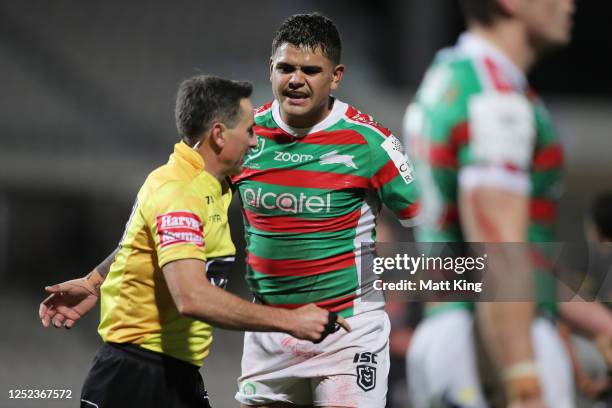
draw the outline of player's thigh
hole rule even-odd
[[[407,372],[409,391],[413,405],[418,408],[431,406],[437,404],[453,404],[465,407],[486,407],[482,392],[476,359],[473,316],[468,310],[458,309],[441,313],[428,318],[416,329],[407,356]]]
[[[337,408],[384,408],[386,404],[386,397],[388,389],[388,379],[390,362],[388,344],[383,349],[373,353],[368,352],[358,353],[353,357],[353,367],[343,374],[315,378],[311,380],[314,407]]]

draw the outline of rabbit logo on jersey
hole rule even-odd
[[[262,208],[270,210],[279,210],[285,212],[296,214],[301,213],[313,213],[330,212],[331,204],[331,194],[329,193],[324,196],[317,196],[319,195],[309,196],[302,192],[298,195],[286,192],[278,194],[271,192],[263,192],[261,187],[255,190],[251,188],[246,188],[243,193],[243,202],[250,207],[258,208]]]

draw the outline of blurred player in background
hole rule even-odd
[[[199,371],[212,340],[211,325],[236,330],[283,331],[301,339],[320,341],[332,330],[336,322],[334,314],[310,304],[292,311],[253,304],[228,293],[208,282],[206,261],[234,255],[235,249],[230,237],[227,210],[231,196],[223,192],[224,178],[240,173],[245,154],[256,142],[253,132],[253,108],[249,99],[252,91],[252,84],[200,75],[183,82],[179,89],[176,107],[176,121],[181,140],[177,143],[168,163],[151,173],[141,188],[124,234],[107,276],[107,262],[84,278],[62,283],[48,290],[54,293],[41,304],[39,314],[44,326],[61,326],[63,322],[71,326],[97,302],[98,292],[101,299],[101,320],[98,331],[105,343],[98,352],[83,387],[81,398],[81,407],[208,407],[209,403]],[[221,282],[214,276],[208,276],[212,281]]]
[[[388,341],[390,326],[383,302],[369,298],[373,276],[361,275],[361,265],[373,256],[371,250],[361,245],[375,242],[376,219],[383,203],[403,221],[411,219],[417,212],[416,190],[412,177],[412,170],[398,140],[369,116],[330,95],[339,87],[344,71],[341,60],[341,40],[337,29],[332,21],[317,13],[288,17],[275,34],[269,68],[274,100],[257,109],[255,117],[258,146],[245,160],[243,173],[233,179],[243,206],[247,247],[247,281],[258,302],[278,308],[295,308],[311,301],[346,318],[353,330],[349,333],[336,332],[319,344],[303,342],[282,333],[246,333],[237,400],[247,406],[385,407],[389,366]]]
[[[406,115],[405,126],[416,155],[415,169],[423,197],[422,227],[417,233],[418,240],[430,242],[556,242],[554,229],[562,163],[561,147],[543,103],[529,86],[525,75],[543,53],[569,42],[574,8],[574,0],[461,0],[469,31],[461,35],[455,46],[438,53]],[[443,406],[464,407],[487,407],[479,381],[476,360],[473,311],[476,313],[480,335],[492,359],[509,405],[515,407],[573,407],[574,401],[570,363],[554,326],[558,311],[555,303],[535,302],[510,303],[492,302],[477,304],[455,303],[429,305],[427,317],[415,333],[408,358],[410,385],[415,406],[419,408],[438,403]],[[503,272],[519,276],[532,273],[528,256],[520,256],[500,265]],[[554,282],[537,285],[537,290],[546,291],[548,300],[555,291]]]
[[[612,193],[605,193],[596,196],[590,206],[585,223],[585,234],[590,247],[588,263],[588,273],[579,275],[584,280],[579,294],[588,299],[595,299],[607,308],[606,312],[599,310],[593,310],[595,306],[590,305],[590,310],[573,310],[584,305],[561,303],[562,310],[570,306],[570,313],[575,313],[582,323],[582,326],[560,323],[560,329],[571,357],[577,392],[577,408],[594,407],[596,403],[612,405],[610,393],[611,382],[608,374],[612,368],[612,319],[610,311],[612,296]],[[583,329],[586,324],[601,326],[595,336],[584,335],[595,331]],[[604,315],[608,316],[607,320],[602,319]]]

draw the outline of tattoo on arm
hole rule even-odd
[[[110,269],[110,267],[113,262],[115,257],[119,250],[119,248],[117,248],[110,254],[97,266],[96,266],[94,270],[95,270],[105,279]]]

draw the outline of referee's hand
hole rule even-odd
[[[50,295],[39,304],[39,317],[43,326],[47,329],[51,324],[57,328],[63,327],[70,329],[75,323],[79,319],[96,305],[99,297],[99,287],[103,279],[94,271],[85,277],[64,282],[50,286],[44,288]]]
[[[288,333],[297,338],[305,340],[309,340],[315,343],[321,342],[330,334],[342,328],[348,332],[352,329],[345,319],[333,312],[329,312],[312,304],[309,304],[291,311],[290,326]]]

